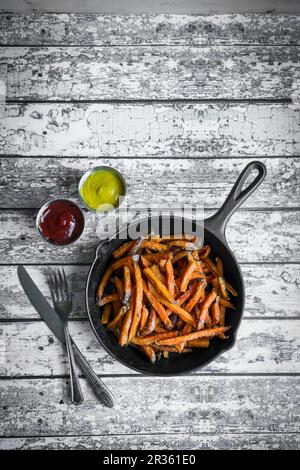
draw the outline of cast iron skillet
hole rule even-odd
[[[215,359],[221,354],[233,347],[237,331],[243,314],[245,295],[244,283],[240,269],[235,257],[228,247],[225,235],[225,231],[228,220],[235,211],[260,184],[264,180],[266,173],[266,168],[264,164],[254,160],[244,168],[223,205],[215,214],[204,221],[204,242],[212,247],[213,257],[218,256],[222,259],[224,266],[224,275],[226,279],[238,292],[238,298],[234,298],[236,310],[228,312],[226,316],[227,324],[231,326],[228,339],[224,341],[218,338],[214,339],[208,349],[195,349],[192,353],[180,354],[171,354],[168,360],[162,359],[153,364],[136,348],[132,346],[126,347],[120,347],[113,333],[100,323],[99,307],[95,304],[95,294],[99,281],[105,270],[108,263],[111,259],[112,253],[117,247],[124,243],[124,237],[106,240],[100,243],[96,251],[96,257],[89,271],[86,286],[86,306],[90,322],[93,330],[100,343],[112,356],[123,364],[141,373],[165,376],[190,372],[203,367]],[[243,188],[245,182],[253,170],[257,170],[258,174],[252,182],[244,189]],[[158,218],[151,218],[152,225],[163,221],[163,215]],[[203,233],[203,222],[196,225],[196,230],[199,234]],[[174,223],[182,223],[182,219],[174,217]],[[137,225],[148,220],[144,219],[130,225]],[[120,236],[127,233],[126,228],[119,232]]]

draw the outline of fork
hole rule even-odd
[[[77,405],[81,404],[83,401],[83,397],[78,375],[76,369],[71,340],[68,325],[68,317],[72,309],[72,299],[69,288],[64,269],[50,272],[49,280],[51,293],[55,310],[57,312],[63,323],[64,328],[65,340],[69,363],[72,402]]]

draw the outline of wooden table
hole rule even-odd
[[[6,102],[0,124],[1,167],[0,254],[1,323],[0,448],[93,448],[102,449],[155,448],[184,449],[231,448],[299,448],[299,282],[300,267],[299,238],[299,166],[300,144],[299,105],[299,16],[230,15],[226,16],[113,16],[49,14],[24,16],[0,14],[0,73],[7,86]],[[139,375],[117,363],[100,348],[87,321],[84,305],[84,282],[97,242],[92,219],[87,213],[87,228],[81,240],[73,246],[55,250],[41,240],[35,230],[35,216],[38,208],[50,198],[58,195],[75,198],[79,178],[88,167],[97,164],[113,165],[123,172],[129,184],[129,202],[154,203],[158,205],[204,202],[208,214],[218,208],[241,170],[251,159],[259,159],[267,165],[268,175],[262,186],[233,217],[228,228],[228,239],[241,264],[247,288],[247,299],[244,317],[235,348],[198,373],[178,378],[155,378]],[[24,264],[47,297],[46,273],[52,265],[64,265],[75,296],[75,306],[70,326],[73,337],[95,369],[117,397],[117,407],[108,410],[96,401],[83,379],[82,384],[86,399],[82,406],[71,406],[65,353],[28,301],[17,280],[17,264]]]

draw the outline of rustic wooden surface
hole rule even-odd
[[[138,16],[34,14],[30,15],[0,14],[0,78],[7,83],[7,103],[0,106],[0,190],[0,291],[1,295],[0,316],[0,449],[127,449],[132,448],[175,449],[292,449],[299,448],[299,371],[300,358],[299,303],[300,264],[299,239],[299,159],[300,151],[299,66],[299,15],[234,15],[210,16],[142,15]],[[119,364],[100,348],[91,331],[84,308],[84,282],[98,239],[95,233],[103,234],[104,224],[87,214],[85,235],[72,247],[53,250],[38,237],[34,224],[37,209],[49,198],[59,195],[77,199],[77,183],[83,171],[96,164],[114,165],[125,175],[129,188],[128,203],[154,203],[157,207],[204,203],[206,216],[213,213],[221,204],[240,171],[250,160],[259,158],[267,165],[268,176],[260,188],[233,217],[228,226],[227,239],[241,264],[246,286],[246,309],[235,347],[204,369],[190,376],[164,379],[141,376]],[[74,293],[74,310],[70,324],[72,335],[95,369],[116,395],[118,405],[111,411],[99,404],[81,378],[86,399],[81,407],[70,405],[66,358],[62,348],[31,306],[17,280],[17,265],[23,263],[49,299],[46,274],[52,265],[64,265]]]
[[[300,139],[299,106],[289,102],[273,103],[227,103],[196,103],[192,101],[188,103],[173,102],[159,103],[107,103],[103,104],[87,103],[51,103],[9,104],[5,107],[0,126],[1,135],[0,150],[6,155],[42,156],[71,156],[152,157],[212,157],[279,156],[291,156],[300,154]]]

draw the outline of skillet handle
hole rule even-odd
[[[225,232],[226,226],[231,216],[237,209],[259,186],[265,178],[267,171],[265,165],[259,161],[252,161],[242,171],[225,201],[219,210],[212,216],[204,221],[206,228],[215,234],[224,241],[226,241],[225,236]],[[243,190],[243,187],[246,180],[255,169],[258,173],[254,180]]]

